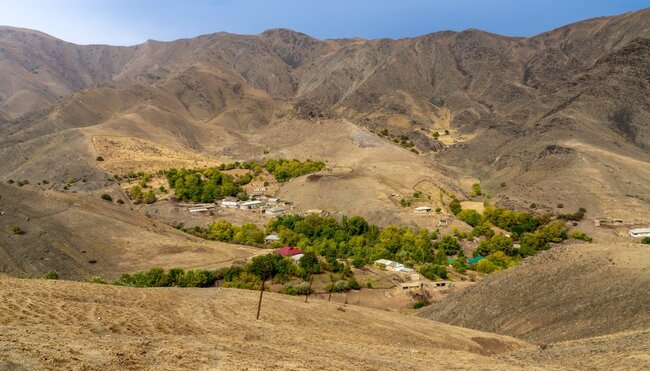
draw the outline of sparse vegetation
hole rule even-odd
[[[26,233],[21,227],[17,225],[13,225],[10,229],[11,233],[15,234],[16,235],[22,235]]]
[[[482,194],[481,188],[479,183],[474,183],[472,186],[472,194],[471,192],[472,197],[474,197],[481,196]]]
[[[575,239],[581,240],[587,242],[591,242],[593,241],[591,237],[590,237],[585,233],[579,230],[573,230],[571,234],[571,237]]]
[[[51,271],[46,272],[43,276],[44,279],[57,280],[60,278],[59,274],[58,272],[54,270],[49,270]]]
[[[427,305],[427,302],[424,300],[419,300],[415,302],[414,302],[412,306],[413,309],[418,309],[423,307]]]

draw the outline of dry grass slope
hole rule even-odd
[[[266,370],[271,369],[386,370],[472,368],[508,369],[514,367],[531,367],[523,361],[498,359],[493,356],[504,352],[525,349],[530,345],[518,339],[455,327],[415,317],[402,316],[387,312],[323,302],[304,303],[303,299],[274,294],[266,294],[261,320],[254,321],[257,292],[231,289],[143,289],[59,281],[20,280],[3,277],[0,281],[0,322],[3,328],[0,338],[0,368],[21,369],[190,369],[237,369]]]
[[[578,244],[553,248],[528,259],[513,268],[490,276],[474,286],[453,295],[421,312],[421,316],[456,325],[513,336],[537,343],[543,343],[586,338],[633,330],[646,331],[650,328],[650,252],[646,245],[634,244],[601,245],[593,244]]]

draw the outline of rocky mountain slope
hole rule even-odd
[[[263,133],[276,123],[300,122],[316,124],[345,118],[362,127],[407,137],[421,153],[430,153],[437,162],[461,175],[477,177],[498,201],[526,207],[531,201],[552,206],[562,199],[568,207],[584,206],[600,215],[641,213],[650,203],[648,137],[650,74],[650,9],[617,16],[584,21],[528,38],[505,37],[474,30],[459,32],[440,32],[409,39],[389,40],[318,40],[290,30],[278,29],[251,36],[220,33],[167,42],[150,41],[131,47],[73,45],[34,31],[2,27],[0,31],[0,121],[0,171],[7,177],[46,171],[44,161],[59,161],[63,146],[81,154],[74,162],[89,172],[95,171],[87,147],[93,134],[133,136],[167,145],[179,146],[216,156],[252,157],[248,134]],[[239,143],[240,151],[219,144],[228,140]],[[449,132],[436,140],[431,132]],[[95,181],[104,175],[96,174],[90,180]]]

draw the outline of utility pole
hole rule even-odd
[[[308,291],[306,295],[305,302],[306,303],[308,302],[308,298],[311,292],[312,288],[313,279],[313,275],[310,275],[310,282]]]
[[[262,281],[262,288],[261,286],[259,301],[258,306],[256,319],[259,319],[261,308],[263,293],[264,291],[265,281]]]

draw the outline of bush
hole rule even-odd
[[[122,199],[118,199],[116,202],[117,204],[122,205],[124,204],[124,201]]]
[[[571,235],[572,238],[580,240],[587,242],[592,242],[592,238],[583,232],[579,230],[574,230]]]
[[[446,267],[442,265],[430,264],[425,264],[419,268],[418,272],[427,278],[431,280],[436,280],[438,277],[442,279],[448,279],[448,273]]]
[[[283,286],[281,290],[282,293],[289,295],[306,295],[311,293],[308,282],[302,282],[293,287],[292,285],[288,283]]]
[[[22,235],[26,233],[20,226],[15,225],[11,227],[10,230],[13,234],[20,235]]]
[[[367,282],[366,285],[367,288],[372,289],[373,287],[372,283],[371,282]]]
[[[564,207],[563,203],[559,203],[555,206],[557,206],[557,208],[564,208]]]
[[[466,257],[462,254],[452,263],[452,267],[458,272],[461,273],[465,273],[467,269],[467,262]]]
[[[361,258],[357,257],[355,257],[352,261],[353,266],[356,268],[360,268],[364,266],[365,265],[365,261]]]
[[[106,284],[108,283],[101,278],[102,277],[96,276],[89,279],[88,282],[98,284]]]
[[[102,156],[98,156],[96,159],[96,161],[104,161],[103,157]]]
[[[644,237],[641,241],[642,244],[650,244],[650,237]]]
[[[412,306],[413,309],[418,309],[427,305],[427,302],[424,300],[419,300],[415,302],[414,302]]]
[[[450,209],[454,215],[458,215],[462,210],[461,204],[459,203],[461,202],[456,199],[454,199],[450,202],[449,207]]]
[[[45,279],[58,280],[59,278],[59,274],[57,271],[51,270],[47,272],[43,275],[44,280]]]
[[[350,289],[346,280],[340,280],[333,283],[328,283],[324,289],[328,292],[342,292],[349,291]]]
[[[481,188],[479,183],[474,183],[472,186],[472,191],[471,195],[474,196],[478,196],[482,195],[482,193]]]
[[[347,285],[350,289],[355,290],[360,290],[361,288],[360,284],[358,282],[354,277],[350,277],[350,278],[347,283]]]
[[[483,259],[476,264],[476,270],[479,272],[485,273],[487,274],[495,272],[499,270],[500,270],[500,268],[488,259]]]
[[[101,195],[101,199],[106,200],[104,201],[112,202],[112,197],[108,194],[105,193]]]

